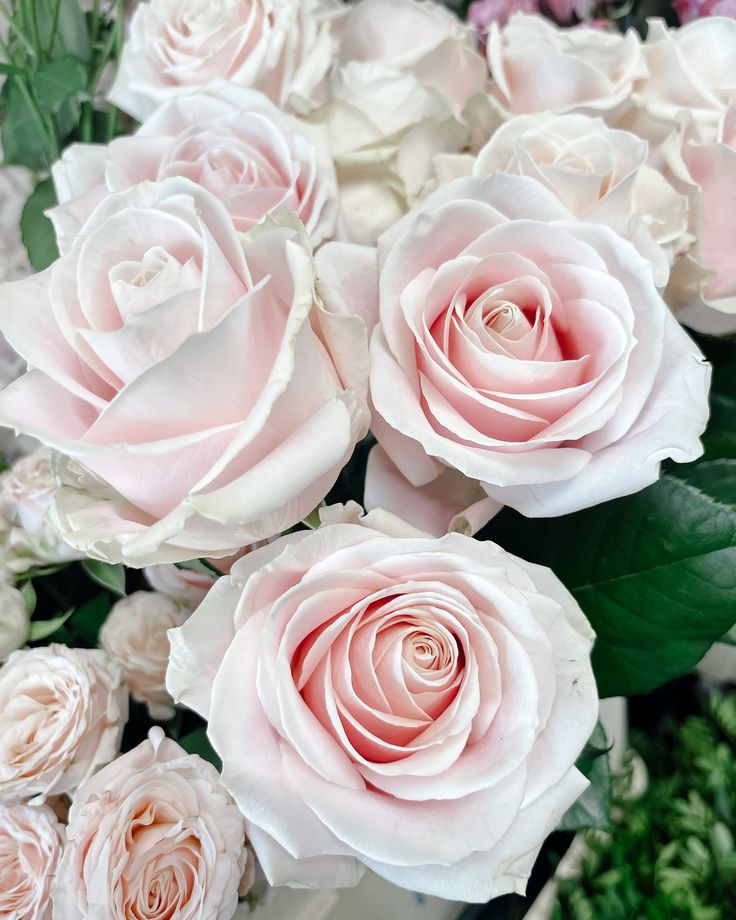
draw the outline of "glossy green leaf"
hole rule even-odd
[[[736,511],[733,490],[736,461],[726,460],[716,464],[692,466],[678,477],[669,474],[638,494],[556,519],[528,520],[507,509],[496,518],[483,534],[519,556],[551,567],[575,597],[598,634],[592,658],[601,696],[641,694],[691,670],[711,645],[736,622]]]
[[[100,594],[74,611],[73,615],[69,621],[69,627],[78,639],[87,645],[92,647],[97,645],[99,632],[111,608],[110,596],[106,594]]]

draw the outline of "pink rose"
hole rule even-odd
[[[673,4],[682,25],[698,17],[715,16],[736,18],[736,0],[674,0]]]
[[[668,28],[661,19],[649,20],[647,38],[642,50],[648,73],[636,83],[635,101],[644,107],[649,115],[656,119],[676,121],[681,114],[690,114],[703,141],[713,141],[726,110],[736,96],[736,20],[715,17],[696,20],[680,28]]]
[[[442,4],[433,0],[361,0],[351,5],[339,45],[338,62],[341,67],[350,64],[380,65],[391,70],[413,75],[422,85],[431,87],[444,96],[458,115],[470,97],[483,90],[487,77],[483,61],[477,50],[474,32]]]
[[[597,4],[597,0],[546,0],[546,5],[554,20],[561,24],[569,23],[576,19],[579,21],[587,19],[593,9]]]
[[[539,0],[474,0],[467,9],[467,21],[475,26],[479,32],[485,33],[490,23],[495,22],[504,26],[510,16],[516,12],[531,13],[539,13]]]
[[[0,670],[0,797],[37,795],[45,796],[71,792],[100,766],[110,761],[118,752],[124,724],[128,716],[128,695],[120,666],[109,659],[104,651],[52,645],[13,652]]]
[[[380,320],[371,339],[371,395],[375,410],[372,429],[394,465],[415,488],[433,483],[449,467],[480,483],[488,496],[533,517],[564,514],[639,490],[657,479],[661,460],[691,461],[702,453],[699,438],[707,422],[709,369],[696,346],[680,328],[655,288],[650,265],[632,245],[605,226],[576,221],[556,196],[533,179],[497,174],[487,179],[460,179],[440,188],[378,241]],[[385,506],[380,492],[369,489],[366,497],[370,506]]]
[[[494,84],[491,95],[504,115],[533,113],[548,110],[553,112],[582,111],[592,114],[612,113],[628,102],[636,79],[645,73],[642,60],[640,40],[633,29],[623,35],[585,26],[561,29],[539,16],[515,14],[503,29],[493,22],[488,36],[487,57]]]
[[[385,513],[372,513],[361,523],[355,507],[325,509],[323,528],[287,536],[239,561],[182,628],[173,632],[168,684],[172,693],[209,719],[209,735],[223,762],[223,781],[248,819],[248,834],[270,883],[327,887],[357,884],[366,866],[397,885],[451,899],[478,901],[523,888],[541,843],[586,785],[574,762],[596,722],[597,696],[589,660],[593,634],[580,609],[552,572],[510,556],[497,546],[454,534],[436,541]]]
[[[165,678],[170,652],[168,630],[183,624],[191,612],[191,608],[185,607],[167,595],[149,591],[138,591],[114,603],[100,631],[99,644],[122,668],[133,700],[146,704],[151,718],[164,720],[173,718],[175,712],[172,700],[166,689]]]
[[[336,181],[326,135],[322,131],[283,114],[262,94],[220,81],[207,91],[165,102],[133,136],[119,138],[107,146],[74,144],[67,148],[52,169],[59,205],[49,212],[62,251],[67,251],[80,228],[96,205],[110,192],[122,191],[145,180],[155,181],[182,175],[210,190],[227,207],[237,229],[244,232],[280,208],[298,213],[314,247],[334,235],[338,214]]]
[[[688,199],[675,190],[659,172],[649,165],[648,143],[631,133],[609,128],[602,119],[575,113],[556,116],[544,112],[534,115],[517,116],[500,126],[479,153],[473,165],[473,176],[488,176],[496,172],[530,176],[548,187],[575,216],[609,226],[631,241],[652,262],[657,286],[664,287],[676,252],[683,248],[688,226]]]
[[[44,805],[32,806],[14,802],[0,802],[0,916],[9,920],[51,920],[51,891],[63,847],[63,830],[52,810]]]
[[[138,3],[132,17],[115,81],[108,97],[112,103],[142,122],[162,102],[178,95],[187,95],[221,77],[237,85],[259,89],[278,105],[302,111],[308,109],[324,95],[325,79],[334,55],[332,21],[344,15],[341,4],[332,0],[162,0]]]
[[[221,784],[215,767],[195,755],[189,755],[157,727],[150,730],[148,739],[101,770],[78,790],[69,815],[68,840],[53,892],[54,920],[81,920],[85,918],[123,918],[163,917],[172,920],[230,920],[236,911],[239,885],[248,855],[244,845],[244,820]]]
[[[701,142],[691,123],[682,133],[680,146],[672,144],[668,147],[670,164],[690,192],[693,236],[696,242],[675,265],[665,296],[683,321],[698,331],[713,334],[730,334],[736,332],[736,262],[734,258],[734,246],[736,242],[736,100],[722,119],[713,142]]]
[[[54,523],[71,545],[93,556],[136,566],[208,556],[226,556],[293,525],[312,510],[328,491],[367,426],[365,328],[359,318],[328,314],[315,291],[315,271],[302,226],[290,217],[255,228],[249,236],[238,235],[225,208],[210,192],[186,179],[169,179],[108,196],[93,212],[70,251],[41,275],[0,288],[0,327],[33,369],[0,393],[1,422],[31,432],[72,459],[60,468],[62,483],[52,510]]]

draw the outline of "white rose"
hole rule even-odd
[[[30,627],[30,616],[22,594],[15,588],[5,581],[0,581],[0,661],[4,661],[11,653],[24,645],[28,638]]]
[[[143,571],[147,581],[154,590],[175,599],[192,608],[196,607],[204,598],[218,577],[213,573],[181,568],[171,563],[163,563],[146,567]]]
[[[128,715],[128,696],[120,666],[110,660],[105,652],[52,644],[45,647],[14,651],[0,671],[0,797],[70,793],[101,765],[110,761],[118,752],[123,727]]]
[[[152,719],[171,719],[175,713],[173,702],[166,689],[165,680],[170,650],[168,630],[183,624],[191,611],[165,595],[147,591],[138,591],[120,600],[114,605],[102,627],[99,638],[100,644],[112,660],[119,662],[127,680],[133,699],[146,704]]]
[[[222,785],[215,767],[195,755],[188,755],[157,726],[150,731],[148,739],[101,770],[79,789],[70,810],[67,845],[59,870],[53,896],[55,920],[161,917],[171,920],[230,920],[236,911],[239,883],[248,870],[243,817]]]
[[[287,104],[298,110],[308,109],[323,94],[325,77],[332,61],[334,46],[331,20],[342,15],[341,5],[333,0],[152,0],[136,5],[115,82],[109,94],[110,101],[139,120],[143,120],[162,102],[177,95],[188,94],[218,78],[223,78],[235,84],[259,89],[280,106]]]
[[[46,519],[46,514],[52,503],[56,486],[53,468],[53,452],[43,446],[31,454],[18,460],[11,469],[0,476],[0,506],[4,520],[0,537],[3,543],[6,564],[9,570],[16,573],[23,572],[35,565],[54,564],[82,558],[82,554],[69,546]]]
[[[578,218],[608,225],[635,244],[655,264],[657,284],[664,287],[674,255],[685,244],[688,222],[688,199],[677,192],[658,171],[648,165],[648,144],[628,131],[609,128],[601,118],[578,114],[556,115],[541,113],[513,118],[499,128],[479,153],[473,167],[473,176],[488,176],[498,172],[533,177],[553,191],[565,206]]]
[[[9,920],[51,920],[51,891],[63,847],[63,830],[52,809],[45,805],[33,806],[15,802],[0,802],[0,916]]]

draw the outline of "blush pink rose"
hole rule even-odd
[[[414,487],[424,487],[438,479],[448,467],[481,484],[487,495],[530,516],[557,516],[636,491],[655,481],[664,458],[685,462],[701,455],[700,440],[708,415],[709,366],[667,308],[654,285],[651,266],[631,244],[605,226],[575,220],[554,194],[533,179],[497,174],[487,179],[460,179],[440,188],[379,240],[379,322],[371,338],[371,395],[374,407],[373,430],[390,460]],[[370,489],[365,498],[372,507],[385,506],[382,495]]]
[[[307,110],[324,97],[325,80],[334,56],[333,20],[338,20],[344,15],[341,4],[335,0],[151,0],[137,4],[133,13],[114,84],[108,96],[111,102],[142,122],[160,103],[178,95],[187,95],[219,78],[238,85],[259,89],[279,106],[289,105],[294,110]]]
[[[47,646],[13,652],[0,670],[0,797],[40,795],[44,797],[64,793],[70,793],[98,768],[113,759],[118,753],[124,725],[128,716],[128,695],[121,668],[102,651],[66,647],[56,643]]]
[[[571,28],[559,28],[540,16],[515,14],[504,28],[493,23],[488,34],[487,55],[491,76],[494,82],[490,96],[505,116],[546,111],[556,112],[581,111],[591,114],[611,114],[627,104],[636,79],[645,74],[639,38],[632,28],[624,35],[583,25]]]
[[[135,918],[164,917],[168,920],[230,920],[236,912],[239,884],[248,866],[243,817],[221,784],[215,767],[195,755],[189,755],[157,727],[150,730],[148,739],[101,770],[78,790],[70,811],[66,845],[53,894],[54,920],[81,920],[89,918]]]
[[[237,229],[244,232],[278,209],[293,210],[304,224],[313,247],[334,235],[338,214],[337,187],[325,132],[283,114],[262,94],[220,81],[207,91],[165,102],[133,136],[117,138],[109,146],[74,144],[67,148],[52,170],[59,206],[50,210],[61,252],[66,251],[95,206],[110,192],[122,191],[146,180],[155,181],[182,175],[210,190],[225,204]]]
[[[665,296],[683,321],[698,331],[713,334],[730,334],[736,332],[736,261],[733,254],[736,241],[736,100],[724,115],[713,142],[701,142],[692,123],[683,130],[680,145],[670,144],[669,163],[690,192],[693,237],[695,242],[675,265]]]
[[[475,26],[479,32],[484,33],[493,21],[503,26],[511,15],[517,12],[530,13],[539,13],[539,0],[474,0],[467,9],[467,21]]]
[[[541,843],[586,784],[573,765],[597,718],[597,695],[589,659],[593,634],[579,607],[551,571],[509,556],[500,547],[454,533],[437,541],[380,511],[360,521],[358,506],[325,508],[322,528],[285,537],[239,561],[182,628],[173,632],[168,682],[171,693],[209,719],[209,737],[223,761],[223,781],[247,817],[249,837],[270,883],[327,887],[357,884],[366,866],[399,886],[456,900],[478,901],[523,888]]]
[[[51,892],[63,847],[63,829],[50,807],[43,805],[32,806],[16,802],[0,802],[0,916],[9,920],[52,920]]]
[[[634,99],[653,118],[675,122],[683,113],[691,117],[703,142],[713,142],[728,105],[736,98],[736,20],[722,17],[706,17],[689,23],[680,28],[668,28],[661,19],[649,20],[647,38],[642,49],[648,73],[636,82]]]
[[[315,268],[302,225],[289,216],[239,236],[226,209],[210,192],[186,179],[169,179],[108,196],[92,213],[70,251],[40,275],[0,288],[0,326],[33,369],[0,393],[0,421],[32,433],[70,458],[60,469],[62,484],[52,510],[54,524],[72,546],[94,556],[135,566],[207,556],[226,556],[297,523],[322,500],[368,425],[366,328],[359,318],[327,313],[315,289]]]

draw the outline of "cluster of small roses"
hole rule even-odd
[[[433,0],[153,0],[136,5],[110,98],[142,126],[106,146],[72,145],[52,170],[59,204],[50,212],[61,257],[43,273],[0,286],[0,329],[29,368],[0,393],[0,422],[43,443],[0,482],[7,606],[19,610],[0,674],[0,896],[0,911],[46,920],[88,917],[229,920],[254,874],[251,844],[270,883],[330,887],[355,884],[368,867],[404,887],[467,901],[522,890],[542,841],[586,784],[574,764],[597,719],[590,625],[554,574],[471,537],[504,504],[531,516],[561,515],[639,490],[656,480],[662,460],[694,460],[707,419],[709,368],[675,316],[707,332],[735,330],[736,21],[711,17],[674,30],[651,22],[647,40],[591,26],[560,29],[541,16],[520,14],[479,34]],[[152,588],[118,601],[101,630],[100,649],[22,648],[29,624],[11,577],[30,567],[82,556],[146,569]],[[154,728],[147,741],[119,756],[129,694],[165,722],[180,702],[204,717],[223,775]],[[378,442],[367,461],[365,514],[353,504],[323,508],[318,529],[294,529],[323,500],[369,427]],[[216,561],[222,579],[172,565],[201,557]],[[54,810],[74,796],[65,833]]]

